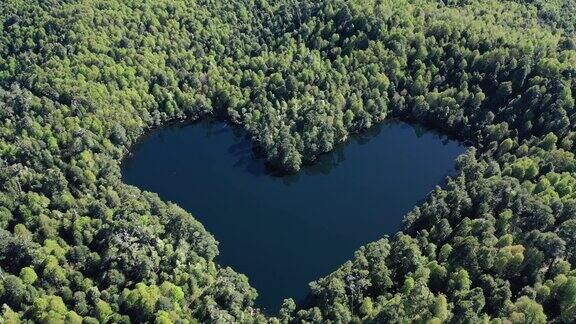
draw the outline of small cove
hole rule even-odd
[[[320,157],[315,165],[303,167],[296,175],[276,176],[267,172],[263,159],[255,158],[250,140],[239,131],[223,123],[205,120],[193,123],[173,125],[154,130],[133,148],[132,154],[121,164],[124,182],[158,194],[162,199],[175,202],[193,214],[220,243],[218,262],[248,276],[251,285],[258,290],[257,306],[272,312],[277,311],[283,299],[291,297],[298,301],[306,296],[308,282],[327,275],[352,256],[354,251],[362,245],[394,233],[401,229],[402,218],[453,170],[454,159],[466,149],[459,143],[402,122],[389,122],[374,127],[368,132],[352,137],[347,143]]]

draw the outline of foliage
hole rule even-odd
[[[143,321],[164,323],[209,322],[353,322],[567,322],[575,321],[576,275],[572,268],[576,261],[576,188],[575,131],[576,55],[574,1],[416,0],[224,1],[8,0],[0,8],[0,299],[4,323],[24,321],[86,323]],[[312,283],[308,299],[299,304],[287,299],[277,319],[253,307],[257,295],[245,276],[216,264],[217,242],[190,214],[176,206],[121,182],[119,164],[132,144],[149,129],[177,119],[194,119],[213,116],[244,128],[271,166],[292,173],[351,136],[389,118],[400,118],[432,128],[470,144],[472,148],[456,160],[457,172],[406,215],[404,232],[366,245],[337,271]]]

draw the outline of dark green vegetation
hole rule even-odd
[[[250,285],[257,289],[258,295],[254,305],[267,313],[276,313],[286,297],[300,302],[306,297],[308,283],[335,270],[352,256],[355,250],[365,244],[397,232],[401,227],[403,217],[453,170],[454,159],[466,149],[457,143],[403,123],[388,122],[372,127],[369,131],[353,136],[348,142],[321,156],[314,165],[303,167],[299,173],[288,175],[270,175],[262,159],[255,158],[250,140],[232,127],[211,121],[201,121],[192,123],[181,123],[153,131],[131,149],[131,155],[122,162],[123,181],[144,190],[156,193],[164,200],[174,202],[194,215],[218,241],[220,253],[215,261],[221,265],[228,266],[248,276]]]
[[[5,0],[0,5],[0,299],[4,321],[71,322],[181,322],[194,318],[200,321],[432,321],[574,322],[576,316],[576,181],[574,94],[576,90],[576,53],[574,1],[416,0],[225,1],[111,0]],[[476,147],[457,160],[457,174],[406,216],[404,233],[366,245],[335,273],[312,283],[308,303],[297,307],[288,299],[276,319],[268,317],[252,307],[256,293],[243,276],[213,263],[218,250],[214,238],[184,210],[120,182],[119,160],[146,129],[174,119],[203,117],[217,115],[243,127],[272,164],[291,172],[348,137],[392,115],[417,122],[472,143]]]

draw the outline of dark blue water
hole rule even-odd
[[[231,267],[247,276],[260,295],[256,305],[271,311],[276,311],[284,298],[302,299],[306,295],[308,283],[333,271],[352,256],[354,251],[362,245],[398,231],[404,214],[423,198],[452,171],[455,157],[466,149],[460,144],[402,123],[386,123],[361,136],[357,136],[331,153],[322,156],[317,164],[304,168],[296,175],[280,177],[267,173],[262,159],[255,159],[250,141],[236,131],[222,123],[204,121],[187,125],[176,125],[155,131],[134,148],[133,155],[123,163],[123,176],[125,181],[142,189],[158,193],[163,199],[175,202],[192,213],[220,243],[219,263]]]

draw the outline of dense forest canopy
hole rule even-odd
[[[2,322],[90,323],[285,322],[533,322],[576,322],[576,202],[576,119],[574,99],[576,91],[576,2],[572,0],[537,1],[435,0],[233,0],[5,0],[0,6],[0,299]],[[150,128],[178,119],[195,119],[207,116],[222,118],[243,128],[272,166],[291,173],[354,134],[391,117],[419,123],[470,143],[473,147],[456,161],[457,173],[406,216],[404,232],[366,245],[337,271],[310,284],[310,294],[303,304],[287,299],[279,314],[265,314],[253,306],[257,295],[245,276],[216,264],[217,242],[191,215],[179,207],[121,182],[119,163],[135,140]]]

